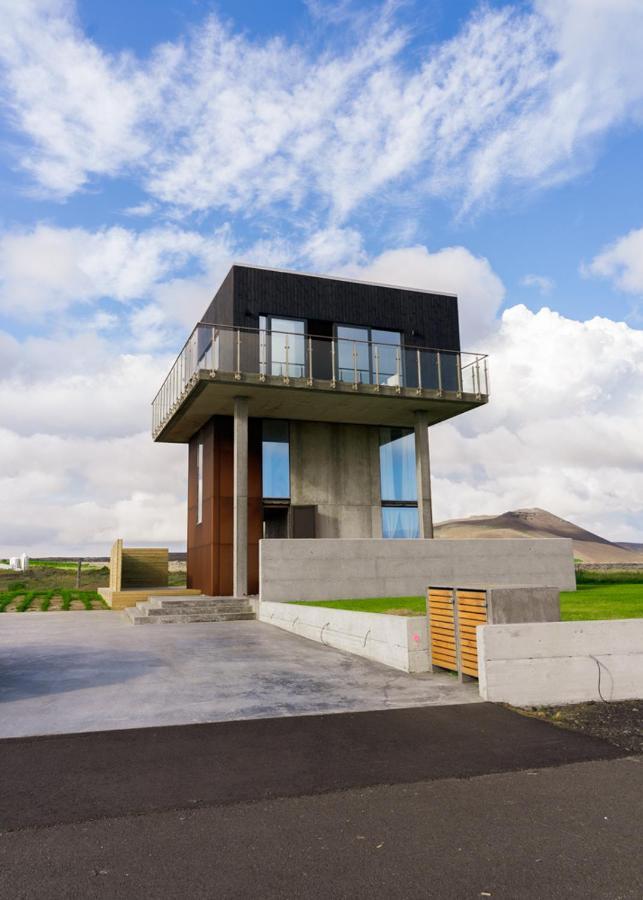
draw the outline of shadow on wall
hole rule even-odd
[[[4,652],[0,661],[0,703],[8,702],[62,693],[111,684],[123,683],[150,673],[164,665],[162,659],[138,649],[134,651],[120,651],[89,649],[85,657],[80,660],[78,644],[62,645],[54,649],[38,644],[22,644],[11,647],[11,654]]]

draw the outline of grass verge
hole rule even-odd
[[[579,584],[576,592],[561,592],[561,620],[566,621],[634,618],[643,617],[643,583],[616,583],[610,582],[599,584]],[[315,606],[365,612],[405,615],[423,615],[426,609],[424,596],[353,599],[344,599],[333,601],[300,601],[302,605]]]

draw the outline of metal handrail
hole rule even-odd
[[[268,336],[282,336],[285,359],[279,361],[281,383],[289,385],[291,377],[305,379],[309,387],[313,387],[313,342],[323,342],[330,346],[331,377],[327,380],[333,389],[338,381],[350,383],[343,373],[351,371],[354,390],[366,384],[377,392],[381,386],[394,387],[399,394],[403,386],[414,388],[420,396],[426,390],[437,390],[437,396],[443,396],[445,375],[448,392],[454,392],[458,397],[465,393],[488,397],[488,371],[486,354],[389,343],[385,341],[368,341],[346,337],[295,333],[287,331],[198,322],[186,340],[152,402],[154,431],[158,430],[170,416],[197,375],[200,361],[210,351],[212,374],[220,371],[219,354],[230,350],[229,346],[216,341],[224,334],[232,334],[233,338],[230,363],[224,371],[230,371],[236,380],[242,380],[244,372],[242,357],[243,335],[256,336],[259,355],[257,373],[262,381],[276,374],[268,371]],[[291,340],[301,340],[304,350],[301,362],[290,361]],[[389,350],[395,354],[395,371],[383,371],[381,354]],[[437,383],[434,388],[424,384],[423,366],[434,367]],[[343,346],[348,350],[350,344],[353,365],[341,365],[337,350]],[[206,342],[203,352],[199,354],[199,333],[202,329],[206,331]],[[470,385],[466,391],[463,386],[463,373],[471,367]],[[443,365],[444,358],[456,360],[455,368]],[[413,353],[416,363],[408,370],[409,358],[406,353]],[[456,386],[447,386],[455,371]],[[293,373],[293,367],[299,367],[302,374]],[[470,361],[464,361],[463,357],[471,357]],[[360,347],[369,348],[363,352]]]

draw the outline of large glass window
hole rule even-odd
[[[271,317],[270,322],[270,371],[272,375],[292,377],[305,377],[305,320],[286,319]]]
[[[263,497],[267,499],[286,499],[290,497],[289,431],[288,423],[284,421],[265,419],[262,425],[262,471]]]
[[[380,459],[381,499],[387,501],[405,502],[417,501],[417,491],[415,461],[415,443],[413,431],[409,429],[382,427],[380,431]]]
[[[361,383],[371,383],[396,386],[404,383],[402,368],[401,333],[390,331],[342,325],[336,325],[337,343],[337,380]]]
[[[362,383],[371,383],[371,371],[369,347],[369,329],[337,325],[337,356],[338,380]]]
[[[411,429],[382,427],[380,431],[380,489],[382,505],[382,535],[386,538],[419,538],[419,522],[417,504],[417,492],[414,433]]]
[[[401,333],[397,332],[378,330],[373,329],[371,333],[374,382],[384,385],[397,386],[403,384],[402,375]]]
[[[382,507],[382,535],[384,538],[401,539],[415,539],[419,538],[419,530],[418,511],[417,507],[391,507]]]

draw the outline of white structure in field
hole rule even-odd
[[[9,564],[0,564],[0,569],[9,569],[15,571],[27,571],[30,566],[30,557],[24,553],[19,557],[10,557]]]

